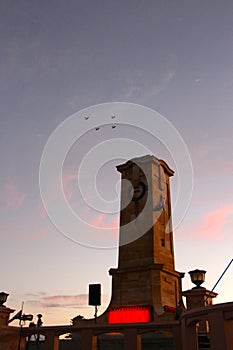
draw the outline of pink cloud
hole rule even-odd
[[[230,218],[231,214],[233,217],[233,205],[226,205],[208,212],[204,214],[204,216],[202,219],[200,224],[195,228],[191,231],[191,234],[196,236],[198,235],[216,237],[222,236],[225,226],[231,222],[233,218]]]
[[[62,173],[62,177],[58,176],[59,177],[53,177],[55,178],[50,181],[49,191],[45,192],[45,187],[43,191],[44,196],[46,194],[45,198],[48,205],[52,205],[57,202],[57,198],[60,198],[60,192],[63,192],[68,202],[74,199],[78,198],[76,182],[77,184],[77,176],[74,172],[70,171],[69,171]],[[44,215],[44,208],[43,203],[40,202],[38,205],[37,211],[41,217]]]
[[[8,182],[8,183],[5,184],[4,189],[4,197],[5,207],[8,209],[16,209],[21,208],[25,200],[26,195],[19,190],[16,185]]]
[[[42,298],[42,300],[41,302],[44,307],[57,307],[74,306],[78,306],[87,305],[88,303],[88,295],[84,294],[81,294],[77,295],[59,295],[46,297]]]
[[[227,175],[231,175],[233,171],[233,164],[230,158],[225,156],[228,154],[224,154],[224,148],[229,149],[229,143],[231,140],[224,137],[219,137],[215,138],[214,142],[209,143],[208,138],[208,133],[201,135],[199,142],[195,147],[195,149],[192,155],[195,165],[196,163],[195,170],[200,169],[198,170],[202,171],[202,177],[203,175],[203,168],[208,169],[207,174],[213,174],[222,176],[223,174]],[[221,166],[217,166],[217,164],[221,164]]]
[[[71,306],[75,307],[80,306],[88,306],[88,294],[81,294],[77,295],[59,295],[46,297],[42,298],[41,303],[44,307],[66,307]],[[105,303],[108,301],[108,297],[104,295],[102,295],[102,302]]]
[[[106,228],[115,229],[119,229],[119,220],[118,215],[116,215],[112,216],[111,214],[107,213],[101,213],[99,214],[98,214],[90,220],[90,224],[97,227],[108,229]]]
[[[91,223],[92,225],[98,227],[102,227],[103,221],[106,215],[105,213],[100,213],[102,214],[99,214],[95,217]]]
[[[119,228],[119,218],[117,215],[112,221],[112,228],[117,229]]]
[[[40,228],[38,231],[37,236],[39,239],[43,239],[48,236],[49,233],[47,229],[45,228]]]
[[[77,179],[77,175],[76,175],[73,173],[65,173],[64,175],[63,173],[62,180],[63,190],[66,197],[68,201],[72,200],[75,192],[77,192],[76,183]]]
[[[42,202],[41,201],[40,199],[38,206],[37,204],[37,206],[36,211],[40,218],[42,218],[42,219],[46,217],[47,216],[45,208]]]
[[[49,233],[48,229],[47,228],[42,226],[40,227],[39,227],[36,225],[31,225],[29,229],[27,226],[19,226],[17,229],[17,236],[22,242],[22,240],[27,242],[30,241],[39,241],[44,240],[48,237]]]

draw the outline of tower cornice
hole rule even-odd
[[[137,164],[140,168],[140,164],[143,168],[143,165],[150,162],[151,163],[158,164],[158,163],[163,167],[165,171],[169,176],[170,177],[174,175],[174,172],[168,165],[165,161],[156,157],[152,155],[145,155],[145,156],[134,158],[130,160],[123,164],[116,166],[117,170],[122,173],[124,171],[131,167],[132,167],[133,164]]]

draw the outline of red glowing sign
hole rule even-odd
[[[108,323],[110,324],[125,323],[146,322],[151,322],[151,307],[149,306],[126,306],[124,307],[119,307],[111,308],[108,314]]]

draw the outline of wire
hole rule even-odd
[[[230,266],[233,261],[233,259],[231,259],[231,260],[221,275],[215,284],[212,289],[207,296],[205,300],[206,302],[208,299],[211,295],[211,294],[214,290],[224,275]]]

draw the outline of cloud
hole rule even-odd
[[[25,293],[24,295],[27,297],[41,297],[47,295],[47,293],[42,291],[41,292],[31,293]]]
[[[46,297],[42,298],[41,302],[44,307],[61,307],[74,306],[78,306],[87,305],[88,303],[88,295],[86,294],[80,294],[78,295],[59,295]]]
[[[199,137],[198,143],[195,144],[195,148],[192,152],[192,160],[195,167],[195,172],[200,171],[202,178],[205,176],[209,177],[211,173],[211,177],[216,176],[221,176],[226,175],[232,178],[233,168],[233,164],[229,155],[229,145],[231,142],[231,138],[220,136],[214,138],[210,140],[210,136],[207,129],[203,129],[202,133]]]
[[[133,82],[134,85],[129,86],[127,91],[126,91],[124,96],[124,100],[129,100],[133,99],[135,100],[146,101],[151,98],[155,97],[161,93],[162,91],[166,89],[169,84],[173,79],[175,77],[176,71],[176,70],[171,69],[173,70],[166,71],[163,77],[156,81],[156,84],[151,84],[148,86],[139,85],[139,82]]]
[[[63,190],[66,197],[68,201],[72,200],[74,195],[75,191],[77,192],[76,184],[77,182],[77,174],[73,173],[65,173],[64,175],[63,173],[62,180]]]
[[[18,226],[17,229],[17,237],[22,241],[28,242],[39,241],[47,239],[47,238],[49,234],[49,230],[46,228],[48,227],[40,226],[32,224],[29,228],[28,225]]]
[[[149,70],[148,67],[144,65],[144,69],[141,65],[137,72],[138,73],[132,73],[127,76],[125,92],[123,98],[127,101],[135,101],[138,103],[146,103],[150,99],[154,98],[165,90],[166,90],[175,77],[177,69],[178,61],[177,56],[172,53],[167,55],[165,61],[163,56],[163,62],[160,67],[160,69],[155,65],[153,70]],[[159,60],[159,53],[158,58]]]
[[[80,198],[77,187],[77,176],[74,172],[70,172],[63,173],[61,178],[60,176],[54,178],[50,183],[48,191],[43,184],[43,189],[42,193],[45,201],[45,206],[40,197],[38,200],[38,203],[36,207],[36,214],[42,219],[46,218],[48,214],[47,214],[50,210],[60,203],[61,199],[60,194],[63,192],[64,199],[63,197],[62,199],[65,203],[66,200],[73,210],[73,205],[77,205],[80,200]],[[47,211],[48,208],[48,212]]]
[[[67,307],[88,306],[88,294],[81,294],[77,295],[58,295],[54,296],[44,297],[41,300],[41,305],[44,307],[50,308],[57,307]],[[106,303],[108,299],[108,297],[104,295],[102,295],[102,303]]]
[[[46,210],[41,200],[41,198],[40,198],[36,208],[36,212],[42,220],[43,219],[47,216]]]
[[[159,85],[155,85],[148,93],[147,99],[153,97],[157,96],[160,93],[164,90],[165,90],[168,85],[173,79],[175,77],[176,71],[174,70],[173,70],[166,72],[166,73]]]
[[[4,192],[3,199],[5,207],[5,208],[10,209],[17,209],[21,207],[24,203],[26,195],[21,191],[19,190],[15,184],[8,182],[4,185]]]
[[[118,214],[114,215],[111,214],[107,212],[106,213],[102,213],[98,214],[95,216],[93,214],[93,218],[90,219],[90,224],[95,227],[107,229],[114,229],[118,230],[119,228],[119,219]]]
[[[196,236],[200,236],[219,237],[224,234],[224,230],[230,222],[231,224],[233,220],[233,205],[227,205],[215,209],[204,214],[204,215],[199,225],[198,225],[191,231],[191,235]]]
[[[43,239],[49,235],[49,232],[47,228],[42,228],[44,227],[40,228],[39,228],[37,233],[37,237],[40,239]]]

